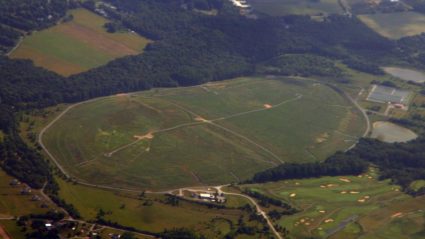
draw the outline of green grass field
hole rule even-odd
[[[246,212],[235,209],[210,209],[206,206],[199,205],[184,201],[180,201],[179,206],[174,206],[164,203],[165,199],[165,195],[147,195],[142,199],[138,199],[136,194],[120,194],[116,193],[69,183],[59,179],[58,180],[61,189],[59,194],[61,198],[65,198],[68,203],[72,203],[81,213],[83,218],[87,220],[95,219],[97,212],[101,209],[108,212],[104,219],[120,223],[120,224],[154,232],[160,232],[167,228],[169,229],[182,227],[191,228],[198,232],[208,236],[208,238],[219,238],[230,231],[230,222],[235,224],[241,215],[246,220],[248,216]],[[146,201],[151,201],[152,205],[145,205]],[[256,226],[256,222],[246,222]],[[121,205],[125,205],[124,209]]]
[[[45,209],[41,208],[42,201],[31,201],[32,195],[21,195],[20,193],[24,186],[25,185],[21,185],[13,186],[9,185],[13,178],[9,176],[2,170],[0,170],[0,217],[15,217],[25,215],[32,213],[43,213],[50,209]],[[37,195],[42,198],[38,192],[31,193]],[[48,204],[52,207],[48,202]]]
[[[330,14],[338,14],[343,13],[343,10],[338,3],[338,0],[322,0],[318,1],[304,0],[248,0],[248,3],[256,10],[260,12],[274,16],[278,16],[292,14],[307,15]]]
[[[122,94],[79,105],[68,112],[45,133],[44,140],[45,144],[71,174],[90,183],[151,189],[162,189],[186,186],[220,184],[247,179],[255,173],[283,162],[304,162],[322,160],[336,151],[344,149],[352,145],[355,138],[363,133],[365,125],[361,116],[345,98],[328,87],[309,80],[299,80],[288,79],[272,80],[261,78],[242,78],[193,87],[170,89],[157,89],[130,95]]]
[[[20,227],[17,226],[16,221],[17,220],[0,220],[0,225],[11,238],[16,239],[24,239],[26,238],[25,233],[26,235],[26,232],[22,232]],[[0,236],[0,239],[2,239],[4,238]]]
[[[387,181],[376,181],[377,175],[376,170],[372,169],[359,177],[354,176],[344,177],[326,177],[315,179],[289,180],[258,185],[246,185],[241,187],[258,191],[269,196],[291,202],[299,208],[301,212],[291,216],[283,216],[277,223],[285,227],[291,231],[291,238],[305,238],[309,237],[320,238],[325,238],[332,230],[337,228],[343,221],[352,217],[356,219],[345,227],[341,227],[341,230],[337,230],[330,238],[359,238],[359,236],[366,236],[360,238],[408,238],[404,235],[412,235],[424,229],[423,222],[425,218],[424,207],[425,197],[413,198],[399,191],[399,187],[391,184]],[[404,229],[402,225],[393,226],[400,223],[407,224],[412,221],[412,225]],[[390,233],[386,229],[392,228]],[[416,228],[409,232],[409,228]]]
[[[425,32],[425,15],[419,13],[413,12],[399,12],[395,13],[381,13],[369,15],[360,15],[358,18],[371,28],[383,36],[393,39],[397,39],[408,36],[417,35],[421,33]]]
[[[100,66],[116,58],[128,55],[132,55],[141,53],[149,40],[138,35],[130,32],[107,33],[103,26],[108,20],[87,10],[83,9],[70,10],[69,14],[73,14],[74,18],[71,22],[62,23],[39,32],[35,32],[25,38],[20,46],[11,54],[11,58],[30,59],[34,61],[35,65],[43,67],[66,76],[85,71],[92,68]]]

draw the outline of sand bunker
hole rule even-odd
[[[290,197],[296,197],[296,193],[292,193],[291,195],[290,193]]]
[[[398,212],[394,214],[390,217],[393,218],[400,217],[404,214],[402,212]]]
[[[359,194],[361,192],[355,191],[350,191],[350,194]]]
[[[334,222],[334,219],[330,218],[328,219],[327,219],[323,222],[328,223]]]
[[[349,183],[352,181],[346,178],[339,178],[339,180],[344,182]]]
[[[272,105],[268,104],[264,104],[264,107],[267,109],[272,108]]]

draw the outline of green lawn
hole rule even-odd
[[[371,28],[383,36],[393,39],[397,39],[408,36],[417,35],[421,33],[425,32],[425,15],[419,13],[413,12],[399,12],[395,13],[380,13],[368,15],[360,15],[358,18]]]
[[[157,89],[130,95],[117,95],[81,105],[71,110],[47,131],[44,140],[48,148],[73,175],[93,183],[138,188],[156,189],[173,188],[184,186],[220,184],[247,179],[257,172],[283,162],[302,162],[322,160],[338,150],[342,150],[352,145],[355,138],[363,133],[365,125],[362,118],[355,109],[345,98],[328,87],[309,80],[289,79],[270,80],[261,78],[239,78],[239,79],[207,84],[202,86],[171,89]],[[214,120],[210,123],[202,120]],[[137,141],[137,137],[146,137]]]
[[[278,16],[292,14],[307,15],[330,14],[339,14],[344,12],[338,3],[338,0],[322,0],[318,1],[304,0],[248,0],[248,2],[255,10],[274,16]]]
[[[277,222],[291,231],[291,238],[317,237],[324,238],[330,230],[336,227],[344,220],[353,216],[357,216],[356,223],[349,223],[346,228],[337,232],[330,238],[358,238],[361,234],[369,235],[365,238],[389,238],[390,233],[386,232],[384,228],[389,229],[390,225],[397,224],[398,217],[392,215],[401,212],[400,216],[407,222],[414,221],[408,217],[416,215],[417,219],[412,225],[415,229],[408,233],[413,234],[425,228],[419,224],[424,220],[425,213],[417,210],[424,209],[425,197],[413,198],[399,191],[399,187],[391,184],[387,181],[377,181],[377,173],[370,171],[360,177],[355,176],[343,177],[326,177],[314,179],[288,180],[258,185],[245,185],[241,187],[258,191],[264,194],[290,202],[303,211],[292,216],[285,216]],[[402,238],[408,229],[402,229],[391,238]]]
[[[411,189],[416,190],[414,191],[421,189],[419,188],[425,187],[425,180],[417,180],[413,182],[412,182],[410,186]]]
[[[67,14],[73,14],[74,18],[71,22],[62,23],[39,32],[35,32],[25,38],[21,45],[15,50],[11,56],[12,58],[29,59],[33,60],[36,65],[41,66],[66,76],[72,74],[78,73],[105,64],[113,59],[127,55],[132,55],[141,53],[149,40],[130,32],[107,33],[103,26],[108,20],[87,10],[83,9],[74,9]]]

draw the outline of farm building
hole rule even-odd
[[[409,103],[411,92],[406,90],[398,89],[391,87],[384,86],[380,85],[373,85],[371,90],[367,98],[368,101],[376,102],[381,103],[389,103],[391,104],[407,106]]]
[[[231,2],[232,2],[234,6],[241,8],[250,8],[250,5],[247,4],[245,0],[231,0]]]
[[[211,200],[215,199],[215,196],[213,194],[207,193],[200,193],[199,196],[201,199],[207,199]]]

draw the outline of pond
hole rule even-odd
[[[415,133],[409,129],[403,127],[392,123],[390,122],[383,121],[380,121],[373,123],[373,128],[371,137],[388,143],[403,142],[407,142],[414,139],[418,137],[416,133]]]
[[[425,81],[425,73],[414,70],[409,69],[405,68],[391,67],[383,67],[382,69],[387,73],[393,76],[401,79],[406,81],[410,81],[418,83],[424,83]]]

